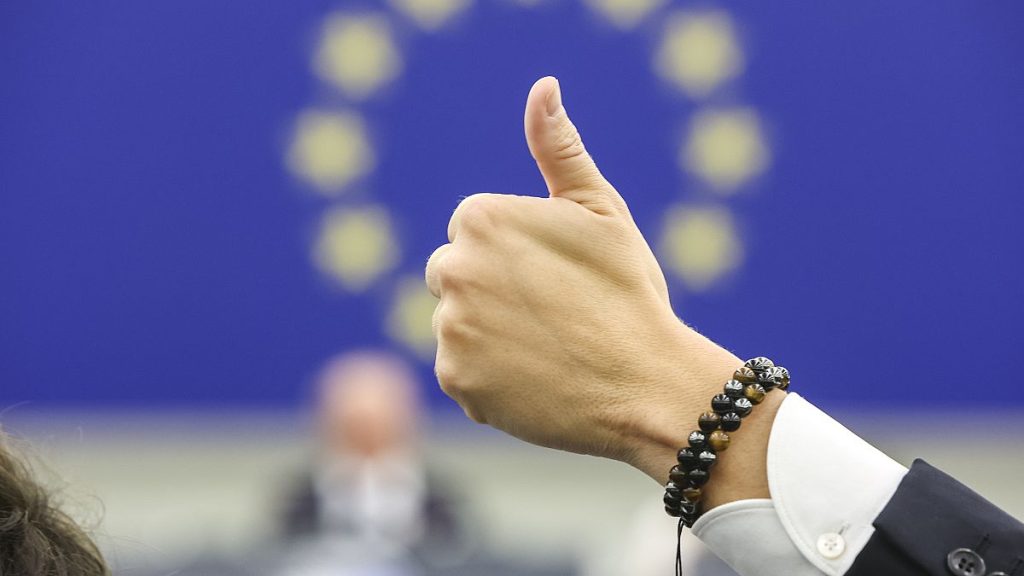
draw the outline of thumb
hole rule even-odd
[[[595,212],[608,213],[625,208],[625,203],[614,188],[602,175],[586,150],[578,131],[568,116],[562,103],[560,87],[556,78],[548,76],[540,79],[533,85],[527,100],[524,122],[528,146],[545,180],[551,196],[567,198]]]

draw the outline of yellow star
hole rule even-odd
[[[337,208],[327,212],[322,221],[317,241],[314,248],[313,259],[317,267],[349,291],[358,292],[366,289],[384,273],[394,268],[399,258],[398,247],[392,233],[390,219],[386,210],[380,206],[350,209]]]
[[[629,29],[634,27],[653,11],[665,3],[665,0],[586,0],[587,4],[594,10],[600,13],[616,26],[622,29]]]
[[[372,168],[375,161],[373,152],[367,141],[362,119],[351,113],[332,113],[308,111],[299,116],[287,160],[288,167],[296,176],[312,184],[319,193],[329,196],[336,195],[355,179],[365,174]]]
[[[428,291],[422,278],[409,276],[399,282],[392,307],[387,320],[387,331],[391,338],[405,345],[426,361],[432,361],[436,350],[436,343],[432,328],[432,317],[438,302]]]
[[[660,46],[657,50],[655,60],[655,70],[663,78],[678,85],[685,93],[694,98],[705,97],[726,80],[736,77],[743,70],[743,55],[737,44],[731,19],[725,12],[717,11],[700,12],[678,12],[669,19]]]
[[[752,109],[739,108],[699,112],[694,116],[687,138],[679,156],[682,168],[701,178],[715,190],[722,193],[731,193],[767,168],[769,160],[769,151],[764,141],[760,124],[756,113]]]
[[[401,58],[386,20],[380,16],[335,14],[328,17],[324,24],[320,42],[314,61],[314,70],[321,79],[332,84],[345,94],[353,98],[360,99],[368,97],[398,75],[401,69]]]
[[[693,291],[704,291],[726,273],[738,267],[742,259],[742,250],[731,215],[727,210],[720,208],[675,206],[667,213],[662,237],[661,250],[666,267],[677,275]]]
[[[468,7],[471,0],[391,0],[392,4],[411,18],[422,28],[429,31],[437,30],[453,17]]]

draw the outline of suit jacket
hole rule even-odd
[[[425,527],[423,537],[413,545],[418,548],[431,548],[457,546],[462,544],[463,537],[460,520],[452,496],[442,488],[443,484],[435,476],[428,472],[426,476],[426,485],[421,505],[421,518]],[[285,498],[285,508],[281,518],[281,536],[288,541],[316,535],[323,530],[323,504],[317,492],[313,474],[308,472],[301,475]]]
[[[907,575],[926,574],[931,575],[984,576],[999,572],[1015,576],[1024,575],[1024,525],[973,491],[922,460],[916,460],[887,505],[874,521],[875,532],[850,569],[848,576]]]

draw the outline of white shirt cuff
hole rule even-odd
[[[819,575],[840,576],[848,570],[874,531],[872,523],[895,492],[907,470],[796,394],[789,393],[777,413],[770,436],[767,457],[768,480],[771,499],[737,501],[711,510],[696,522],[692,530],[709,548],[742,576],[790,576]]]

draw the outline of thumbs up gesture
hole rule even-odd
[[[438,248],[427,263],[426,284],[440,300],[433,317],[438,344],[435,370],[442,389],[462,406],[468,416],[535,444],[627,461],[663,480],[676,450],[711,396],[742,362],[679,322],[671,307],[663,273],[633,220],[623,196],[601,175],[564,108],[559,83],[550,77],[539,80],[529,94],[525,115],[526,141],[547,185],[549,198],[478,193],[460,203],[448,226],[449,243]]]

